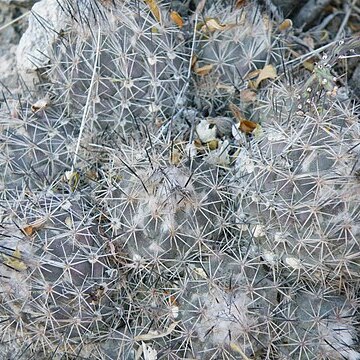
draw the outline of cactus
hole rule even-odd
[[[188,58],[184,37],[177,26],[169,17],[169,9],[159,6],[151,12],[148,6],[139,1],[134,4],[127,2],[108,5],[97,2],[96,6],[87,2],[80,2],[79,10],[68,2],[62,7],[69,11],[72,18],[78,19],[78,24],[70,21],[70,27],[66,28],[60,38],[54,45],[48,68],[41,73],[45,88],[57,104],[63,104],[68,115],[75,117],[87,116],[87,126],[92,129],[111,129],[118,132],[138,129],[142,123],[166,122],[174,112],[174,106],[179,106],[185,99],[182,93],[188,69]],[[86,15],[89,11],[93,15]]]
[[[320,62],[315,69],[314,75],[310,80],[298,79],[291,85],[280,82],[263,90],[260,111],[256,112],[261,124],[261,134],[244,146],[235,166],[237,173],[239,188],[238,196],[239,202],[238,215],[241,222],[249,225],[248,230],[250,237],[255,237],[258,250],[283,263],[291,271],[310,278],[317,278],[323,281],[336,281],[344,277],[348,280],[357,279],[359,266],[357,258],[360,250],[357,239],[359,235],[359,193],[360,185],[356,176],[359,156],[358,141],[360,134],[356,106],[352,106],[350,100],[336,100],[337,90],[325,77],[319,78],[316,72],[325,66]]]
[[[221,116],[226,109],[229,102],[236,97],[240,90],[247,88],[246,76],[252,71],[263,67],[268,61],[273,61],[278,57],[275,42],[272,38],[271,22],[254,2],[238,8],[224,4],[220,0],[204,11],[203,17],[199,21],[199,38],[195,52],[196,60],[193,93],[194,101],[202,111],[205,106],[209,111]]]
[[[0,109],[0,227],[0,358],[77,359],[216,359],[360,359],[357,349],[359,259],[359,137],[358,107],[335,72],[342,72],[339,59],[358,44],[357,38],[335,46],[314,67],[312,75],[302,69],[292,74],[286,52],[277,67],[277,40],[287,38],[284,32],[275,40],[272,21],[254,2],[198,1],[111,1],[59,0],[59,9],[66,15],[64,26],[48,55],[49,66],[38,70],[43,80],[32,106],[20,102],[17,108]],[[263,72],[266,64],[274,73],[246,83],[245,77]],[[248,115],[237,114],[235,103],[246,110]],[[215,116],[203,118],[207,110]],[[243,103],[245,87],[249,98]],[[197,10],[192,18],[190,8]]]
[[[210,248],[226,234],[228,202],[229,202],[225,181],[219,168],[202,163],[199,159],[189,159],[180,143],[164,148],[162,140],[153,139],[140,143],[133,142],[127,145],[123,143],[109,145],[98,145],[97,148],[103,149],[106,162],[100,160],[103,164],[98,185],[95,189],[97,205],[103,210],[103,225],[106,233],[116,241],[133,260],[144,261],[152,258],[164,262],[166,258],[175,265],[180,258],[183,262],[194,253]]]
[[[24,352],[30,354],[40,353],[47,358],[56,354],[80,355],[83,349],[88,352],[90,346],[107,333],[110,328],[119,328],[122,323],[121,318],[114,324],[116,309],[120,304],[121,290],[117,288],[117,266],[112,254],[108,249],[108,240],[99,234],[94,218],[96,211],[86,200],[86,196],[79,194],[58,194],[48,189],[42,193],[23,194],[23,198],[6,204],[1,217],[4,238],[1,243],[1,329],[1,343],[6,344],[19,343]]]

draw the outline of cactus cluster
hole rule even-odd
[[[360,53],[358,38],[337,42],[315,65],[309,61],[303,69],[297,49],[291,49],[291,28],[278,24],[264,7],[254,1],[116,1],[58,0],[58,11],[64,18],[64,27],[50,47],[47,66],[37,69],[41,81],[35,93],[24,93],[28,101],[4,101],[0,116],[0,360],[34,359],[136,360],[175,359],[360,360],[358,336],[360,261],[360,135],[359,106],[342,75],[343,61]]]

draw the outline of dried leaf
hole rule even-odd
[[[197,68],[194,69],[195,73],[200,76],[204,76],[208,74],[209,74],[212,69],[214,65],[212,64],[207,64],[209,65],[205,65],[201,67]]]
[[[246,0],[237,0],[235,4],[235,8],[239,9],[240,8],[246,5]]]
[[[34,231],[33,227],[31,225],[27,225],[29,226],[26,226],[22,229],[25,234],[29,236],[33,235]]]
[[[255,83],[255,87],[257,88],[263,80],[270,79],[275,79],[277,76],[276,72],[276,68],[272,65],[267,65],[262,69],[261,69],[258,77]]]
[[[42,98],[34,103],[31,107],[32,112],[36,112],[40,110],[42,110],[46,108],[50,105],[50,100],[47,98]]]
[[[314,63],[311,61],[304,61],[303,64],[302,64],[305,69],[311,71],[309,72],[313,72],[314,68]]]
[[[4,259],[3,263],[11,268],[19,271],[23,271],[27,269],[27,268],[26,264],[22,261],[21,260],[21,254],[18,248],[12,254],[11,256],[3,255],[2,255]]]
[[[201,0],[198,4],[196,8],[195,13],[199,15],[200,14],[201,14],[205,6],[206,2],[206,0]]]
[[[249,73],[245,76],[245,80],[248,80],[256,78],[260,73],[261,70],[259,69],[255,69],[257,70],[254,70]]]
[[[144,1],[148,6],[151,12],[155,18],[160,24],[161,22],[161,14],[160,9],[156,1],[157,0],[144,0]]]
[[[247,134],[251,133],[257,128],[258,124],[252,121],[246,120],[242,120],[239,125],[239,129],[243,132]]]
[[[171,164],[176,165],[180,164],[181,160],[181,153],[178,149],[174,148],[173,148],[171,152],[170,160]]]
[[[279,28],[278,26],[279,31],[285,31],[292,28],[293,24],[292,20],[290,19],[285,19],[279,26]]]
[[[181,16],[178,12],[172,10],[170,13],[170,17],[173,22],[181,29],[183,27],[184,23],[184,22]]]
[[[191,67],[194,71],[194,68],[198,60],[198,57],[194,54],[191,59]]]
[[[65,171],[64,180],[69,184],[71,191],[75,191],[80,180],[80,175],[78,172],[70,170],[71,171]]]
[[[247,357],[243,350],[242,350],[240,346],[233,342],[230,342],[230,348],[234,351],[240,354],[243,360],[249,360],[251,359]]]
[[[230,110],[237,121],[240,122],[246,119],[243,114],[239,107],[232,103],[230,103],[229,106]]]
[[[201,268],[194,268],[193,271],[199,276],[204,279],[207,279],[208,277],[205,271]]]
[[[256,99],[256,92],[252,90],[248,89],[246,89],[240,92],[240,98],[243,102],[247,103],[251,103],[255,101]]]
[[[238,127],[239,130],[247,134],[252,133],[258,126],[258,124],[252,121],[246,119],[239,108],[234,104],[230,102],[229,107],[230,109],[235,118],[239,122]]]
[[[210,151],[215,150],[217,149],[219,145],[219,141],[217,139],[213,139],[215,140],[212,140],[206,143],[207,146]]]
[[[178,323],[179,322],[175,322],[171,324],[165,332],[160,333],[156,332],[150,333],[150,332],[146,334],[136,336],[134,339],[136,341],[146,341],[158,338],[164,337],[170,334],[176,327]]]
[[[42,218],[41,218],[23,227],[22,230],[26,235],[31,236],[35,233],[34,232],[41,228],[45,223],[46,223],[47,219],[46,217]]]
[[[207,20],[206,20],[204,25],[202,26],[201,30],[204,32],[213,32],[217,30],[223,31],[229,28],[228,27],[228,26],[224,24],[220,24],[216,19],[212,18]]]
[[[348,22],[348,25],[353,32],[359,32],[360,30],[360,23],[354,16],[354,19]]]

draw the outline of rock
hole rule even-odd
[[[32,88],[37,81],[37,70],[44,67],[48,64],[50,51],[53,43],[58,37],[66,21],[66,15],[60,9],[57,0],[42,0],[34,5],[32,9],[32,13],[29,18],[29,24],[28,28],[22,37],[19,43],[16,54],[17,62],[17,66],[19,73],[29,87]]]
[[[29,8],[35,4],[38,0],[0,0],[0,4],[10,5],[14,5],[16,6]]]

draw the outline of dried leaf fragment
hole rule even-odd
[[[31,236],[38,230],[46,223],[47,219],[46,217],[42,218],[41,218],[23,227],[22,230],[27,236]]]
[[[43,98],[37,101],[33,104],[32,104],[31,108],[32,112],[36,112],[40,110],[42,110],[46,108],[50,105],[50,100],[47,98]]]
[[[252,90],[248,89],[244,89],[246,90],[240,91],[240,98],[243,102],[247,103],[251,103],[255,101],[256,99],[256,92]]]
[[[239,9],[240,8],[246,5],[246,0],[237,0],[235,4],[235,8]]]
[[[247,134],[251,133],[257,128],[258,124],[252,121],[246,120],[242,120],[239,125],[239,129],[243,132]]]
[[[173,22],[181,29],[183,27],[184,23],[184,21],[179,13],[173,10],[170,13],[170,17]]]
[[[255,122],[246,119],[239,108],[234,104],[230,102],[229,107],[235,118],[239,122],[238,125],[238,129],[243,132],[247,134],[252,133],[259,125]]]
[[[285,19],[279,26],[279,28],[278,26],[279,31],[285,31],[292,28],[293,24],[292,20],[290,19]]]
[[[213,68],[213,64],[208,64],[201,67],[197,68],[194,69],[195,73],[200,76],[204,76],[209,74]]]
[[[230,348],[234,351],[240,354],[243,359],[246,360],[250,360],[250,357],[249,359],[239,345],[233,342],[230,342]]]
[[[255,82],[255,88],[257,88],[263,80],[270,79],[274,79],[277,77],[276,68],[272,65],[267,65],[262,69],[261,69],[258,77],[256,81]]]
[[[176,327],[178,323],[179,322],[174,322],[169,326],[167,330],[161,333],[157,332],[149,332],[146,334],[139,335],[134,338],[136,342],[137,341],[146,341],[158,338],[164,337],[170,334]]]
[[[157,0],[144,0],[144,1],[148,6],[151,12],[155,18],[160,24],[161,22],[161,14],[160,9],[156,1]]]
[[[11,256],[6,255],[2,255],[4,259],[3,263],[11,268],[19,271],[23,271],[27,269],[27,268],[26,264],[22,261],[21,260],[21,254],[19,249],[17,248],[12,254]]]
[[[201,31],[204,32],[213,32],[217,30],[222,31],[228,29],[228,26],[224,24],[220,24],[216,19],[212,18],[211,18],[207,20],[206,20],[204,25],[201,27]]]
[[[70,170],[71,171],[65,171],[64,179],[69,185],[72,191],[75,191],[80,180],[80,175],[78,172]]]

